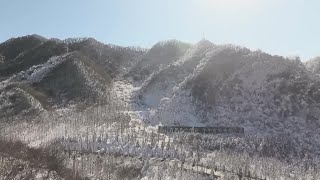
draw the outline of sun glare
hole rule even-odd
[[[265,1],[266,0],[202,0],[204,3],[203,5],[207,6],[205,7],[213,10],[224,11],[242,11],[253,10],[256,8],[261,5],[261,3]],[[199,1],[200,3],[201,1],[201,0]]]

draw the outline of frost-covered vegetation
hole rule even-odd
[[[8,40],[0,45],[0,179],[49,179],[216,179],[319,179],[320,175],[319,143],[320,83],[317,71],[318,65],[316,59],[304,64],[298,58],[292,59],[267,54],[260,51],[252,51],[246,48],[230,45],[217,45],[205,40],[193,45],[173,40],[158,43],[150,49],[145,49],[104,44],[92,38],[78,38],[62,40],[48,39],[35,35]],[[222,135],[209,135],[186,133],[158,133],[157,129],[159,125],[218,126],[239,126],[245,128],[245,135],[228,134]]]

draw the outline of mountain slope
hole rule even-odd
[[[188,50],[182,57],[157,71],[154,72],[142,85],[139,92],[139,98],[143,100],[147,105],[154,107],[160,103],[161,99],[165,97],[172,96],[173,91],[175,86],[179,84],[188,76],[193,73],[194,70],[200,62],[209,52],[213,50],[216,46],[211,43],[207,41],[202,41],[197,44]]]
[[[0,108],[3,117],[15,116],[19,114],[25,116],[27,112],[33,114],[35,109],[39,113],[44,110],[74,105],[80,106],[84,105],[87,107],[92,103],[97,101],[101,102],[109,96],[113,79],[126,71],[128,67],[135,63],[140,56],[144,53],[144,49],[134,48],[127,48],[111,45],[106,45],[91,38],[61,40],[40,38],[40,36],[33,35],[5,41],[0,46],[5,58],[0,69],[0,75],[2,79],[0,91],[2,104]],[[15,51],[21,44],[23,44],[19,51]]]
[[[11,75],[27,69],[35,65],[41,64],[47,61],[50,57],[55,56],[57,56],[66,53],[65,49],[64,44],[61,43],[53,40],[49,40],[45,42],[44,42],[39,45],[32,48],[21,53],[11,61],[8,63],[4,64],[4,67],[0,72],[2,72],[1,76],[2,75],[10,76]]]
[[[0,72],[6,78],[1,89],[3,104],[7,104],[6,109],[12,109],[12,107],[20,107],[13,100],[27,107],[31,107],[30,103],[20,103],[32,101],[24,99],[25,94],[40,106],[45,109],[91,101],[95,99],[108,96],[114,80],[123,76],[133,82],[142,85],[134,95],[144,106],[155,110],[157,118],[153,118],[153,124],[161,123],[168,124],[230,125],[245,126],[248,132],[253,131],[266,132],[281,131],[284,125],[293,126],[292,130],[303,131],[304,127],[310,130],[319,127],[319,81],[315,75],[314,71],[308,71],[311,67],[310,63],[305,66],[298,60],[292,60],[277,56],[272,56],[260,51],[251,51],[246,48],[229,45],[215,45],[208,41],[203,40],[193,46],[176,40],[160,42],[147,51],[135,48],[126,48],[102,43],[90,38],[58,40],[54,39],[47,40],[34,35],[11,40],[1,44],[1,51],[5,58],[4,65]],[[19,45],[21,40],[23,46],[16,51],[10,50],[11,46]],[[21,98],[10,98],[12,93]],[[298,122],[299,126],[294,126],[291,124]],[[30,40],[28,48],[25,44]]]
[[[134,179],[177,178],[206,178],[216,175],[223,179],[249,178],[264,179],[313,179],[319,178],[320,132],[320,84],[319,75],[316,71],[317,63],[303,64],[298,58],[292,59],[272,55],[232,45],[217,45],[205,40],[192,45],[176,41],[167,41],[158,43],[150,49],[123,47],[103,43],[91,38],[63,39],[47,39],[30,36],[10,40],[1,44],[0,93],[0,138],[8,139],[9,144],[16,140],[24,142],[32,147],[45,147],[56,154],[62,155],[64,167],[72,169],[72,176],[77,175],[91,179],[100,179],[104,177],[111,179],[128,178]],[[158,125],[207,126],[239,126],[245,128],[245,134],[225,134],[159,133],[157,129]],[[5,156],[5,166],[0,166],[0,170],[19,169],[16,163],[21,162],[26,166],[31,162],[11,158],[23,153],[19,150],[9,156]],[[15,49],[15,45],[9,45],[17,40],[23,40],[23,48]],[[33,167],[13,174],[34,172]],[[4,178],[13,176],[5,174]]]
[[[314,73],[319,74],[320,74],[320,57],[316,57],[316,58],[310,60],[305,63],[306,67]]]
[[[28,36],[21,37],[17,38],[14,38],[10,39],[5,42],[0,44],[0,79],[2,75],[3,76],[8,76],[13,73],[12,72],[13,68],[12,68],[16,62],[14,62],[15,58],[24,55],[24,53],[40,45],[46,41],[46,39],[40,36],[36,35],[30,35]]]
[[[212,45],[204,46],[200,42],[197,46],[178,61],[172,63],[146,79],[136,96],[147,108],[151,108],[153,112],[146,119],[152,119],[151,124],[187,125],[240,126],[245,127],[246,133],[255,134],[274,134],[289,133],[296,137],[297,143],[304,140],[305,147],[311,146],[310,149],[319,151],[317,135],[320,129],[320,82],[316,75],[308,70],[298,59],[293,60],[277,56],[272,56],[259,51],[251,51],[245,48],[234,46],[216,46]],[[308,137],[312,133],[314,137]]]
[[[164,67],[180,58],[191,46],[190,44],[189,44],[174,40],[169,40],[171,41],[166,41],[160,42],[156,44],[149,50],[146,53],[137,64],[136,63],[134,67],[132,67],[127,75],[127,77],[132,77],[135,81],[139,81],[143,80],[149,76],[154,72],[155,72],[160,69],[158,68]]]
[[[136,48],[124,47],[113,45],[104,44],[92,38],[86,38],[82,39],[67,39],[63,42],[68,45],[69,51],[76,51],[80,52],[96,63],[98,65],[104,68],[107,72],[109,74],[113,77],[117,76],[119,73],[124,74],[127,70],[130,67],[137,62],[144,53],[143,49]]]
[[[46,41],[46,39],[45,38],[38,35],[31,35],[22,37],[16,38],[14,38],[10,39],[5,42],[0,44],[0,54],[4,57],[5,61],[9,61],[14,59],[16,57],[21,53]]]

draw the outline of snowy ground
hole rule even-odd
[[[158,126],[149,126],[148,120],[153,119],[153,117],[155,114],[156,109],[148,109],[144,106],[140,104],[135,101],[135,92],[139,90],[140,88],[141,87],[136,87],[134,86],[130,83],[126,81],[119,81],[121,80],[114,82],[113,91],[116,95],[116,99],[121,100],[123,105],[124,104],[126,108],[125,110],[130,116],[132,121],[140,123],[141,126],[146,126],[147,124],[147,131],[154,131],[156,130]]]
[[[161,136],[160,141],[157,142],[160,144],[164,141],[166,142],[171,138],[162,134],[158,134],[157,129],[161,123],[155,126],[149,125],[150,121],[156,113],[156,109],[147,109],[144,105],[138,104],[135,100],[135,94],[133,94],[141,88],[139,87],[135,87],[127,81],[114,81],[114,87],[113,91],[115,92],[116,98],[122,100],[124,105],[125,103],[127,108],[126,112],[130,115],[131,119],[131,125],[135,124],[134,125],[141,129],[143,128],[145,132],[151,133],[155,133]],[[204,174],[209,177],[213,174],[212,169],[209,169],[202,166],[196,166],[188,163],[183,165],[173,159],[169,158],[169,159],[164,161],[168,161],[169,166],[174,167],[180,169],[184,169],[184,171],[190,171],[195,173]],[[159,161],[164,162],[160,154],[159,158],[151,158],[150,163],[155,167],[148,170],[153,171],[154,174],[158,174],[156,166],[159,166]],[[219,177],[223,178],[223,173],[219,171],[215,171],[215,175]],[[141,179],[146,179],[151,178],[147,176]],[[203,179],[204,177],[199,176],[200,179]],[[140,156],[140,158],[143,153],[143,149]],[[169,154],[173,152],[165,152]],[[156,124],[155,121],[151,123]],[[133,151],[136,152],[141,149]],[[108,150],[103,149],[107,152]],[[149,153],[152,154],[157,154],[155,153]],[[167,178],[170,179],[175,179],[173,178]],[[149,172],[148,174],[153,174]]]
[[[82,154],[83,152],[95,155],[102,155],[111,156],[116,154],[124,159],[129,157],[136,158],[149,163],[149,167],[142,170],[143,176],[140,178],[147,179],[154,179],[158,174],[163,174],[163,179],[179,179],[178,176],[174,178],[167,172],[159,172],[159,167],[165,165],[165,171],[169,171],[173,169],[181,170],[187,174],[184,179],[209,179],[213,175],[212,167],[209,168],[204,165],[195,165],[194,162],[195,155],[188,156],[183,165],[179,159],[190,151],[192,151],[189,144],[180,147],[179,144],[174,143],[174,135],[157,134],[157,125],[151,126],[149,121],[154,113],[155,109],[148,109],[135,101],[135,92],[140,89],[125,81],[119,81],[114,82],[112,93],[112,97],[116,102],[120,104],[120,109],[108,109],[104,106],[92,107],[87,114],[74,112],[72,107],[61,109],[50,114],[46,114],[39,118],[42,122],[27,123],[19,124],[16,126],[11,126],[2,133],[11,137],[15,137],[27,143],[33,147],[42,147],[48,145],[57,140],[65,147],[66,151],[73,151]],[[119,132],[120,123],[113,111],[130,116],[128,124],[123,131]],[[236,176],[234,172],[225,173],[219,169],[213,173],[223,179],[227,179],[231,176]],[[104,121],[104,118],[112,115],[116,120],[114,121]],[[213,160],[205,155],[200,161],[208,161]],[[152,140],[151,136],[155,136],[156,144],[152,146]],[[170,148],[166,145],[171,142]],[[166,147],[161,149],[162,144]],[[219,163],[226,160],[221,159]],[[90,115],[98,115],[93,117]],[[209,164],[216,164],[210,162]]]

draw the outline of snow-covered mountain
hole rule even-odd
[[[2,59],[2,63],[0,67],[0,79],[2,80],[0,89],[1,97],[0,116],[5,117],[8,115],[14,116],[18,113],[29,112],[33,109],[41,110],[64,106],[84,104],[108,97],[110,93],[109,91],[112,85],[112,81],[121,74],[125,73],[140,57],[144,53],[145,49],[123,47],[112,45],[106,45],[91,38],[82,38],[61,40],[57,39],[46,39],[37,35],[25,36],[27,37],[14,38],[0,44],[0,52]]]
[[[310,144],[320,152],[319,147],[313,145],[318,144],[320,128],[319,120],[320,114],[320,82],[315,72],[310,70],[298,59],[291,59],[279,56],[274,56],[258,51],[252,51],[246,48],[229,45],[215,45],[207,41],[201,41],[194,45],[180,58],[155,72],[144,81],[136,94],[137,99],[148,108],[152,108],[153,114],[147,117],[154,124],[158,123],[171,125],[240,126],[245,127],[247,133],[258,134],[291,134],[298,141]]]
[[[248,132],[270,133],[282,132],[284,128],[288,132],[318,132],[319,122],[320,85],[317,77],[318,59],[311,60],[304,65],[299,59],[291,59],[279,56],[274,56],[258,51],[252,51],[246,48],[230,45],[216,45],[206,40],[202,40],[193,45],[174,40],[159,42],[150,49],[128,48],[104,44],[91,38],[84,38],[60,40],[56,39],[47,39],[34,35],[8,40],[0,45],[0,51],[3,61],[0,73],[6,86],[2,92],[4,104],[14,104],[6,94],[15,89],[28,94],[45,106],[55,106],[67,102],[72,102],[84,95],[91,98],[108,94],[108,90],[112,85],[113,80],[122,76],[139,86],[133,98],[145,106],[146,109],[153,109],[152,124],[209,125],[233,125],[245,127]],[[19,46],[18,50],[12,47]],[[26,46],[29,42],[30,46]]]
[[[4,136],[13,136],[17,130],[22,132],[16,138],[27,143],[31,146],[40,146],[60,142],[69,152],[73,148],[77,151],[83,150],[94,153],[108,152],[141,157],[174,158],[182,159],[189,157],[185,170],[194,162],[195,154],[187,155],[185,151],[193,151],[200,146],[195,138],[188,136],[188,142],[183,136],[173,137],[158,134],[158,143],[154,141],[157,125],[212,126],[239,126],[245,128],[245,137],[203,137],[204,141],[200,143],[203,160],[207,162],[209,157],[219,158],[223,156],[230,157],[239,155],[230,153],[240,153],[240,159],[247,156],[244,152],[250,155],[254,169],[259,166],[258,158],[273,157],[283,160],[294,155],[303,158],[308,153],[318,158],[320,151],[319,141],[320,137],[320,62],[318,57],[303,64],[299,58],[288,58],[269,54],[233,45],[217,45],[204,39],[193,45],[175,40],[159,42],[149,49],[133,47],[124,47],[102,43],[92,38],[50,39],[35,35],[11,39],[0,45],[0,130],[5,129]],[[155,177],[154,166],[146,165],[136,159],[131,161],[139,161],[139,167],[146,177]],[[231,164],[239,169],[242,165],[235,163]],[[162,163],[160,159],[153,159],[156,163]],[[182,141],[189,143],[182,146]],[[37,133],[40,128],[42,133]],[[190,174],[194,174],[193,168]]]
[[[136,81],[142,81],[149,77],[151,74],[168,65],[178,60],[191,46],[190,44],[185,43],[175,40],[171,40],[167,41],[163,41],[156,44],[149,50],[145,53],[143,57],[132,67],[127,75],[127,77],[134,79]]]

